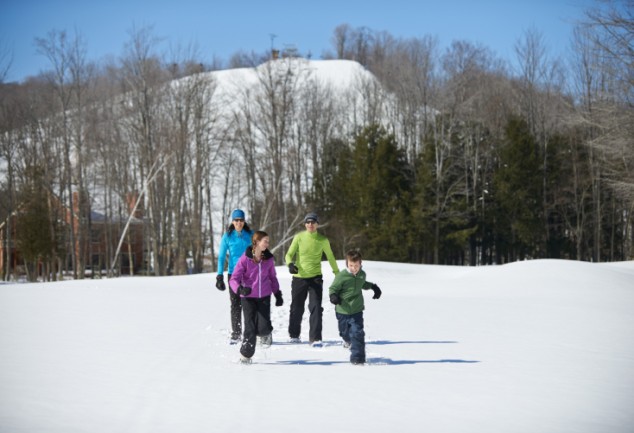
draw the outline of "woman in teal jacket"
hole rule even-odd
[[[237,262],[251,244],[253,233],[246,222],[244,210],[236,209],[231,214],[232,221],[223,235],[220,244],[218,260],[216,288],[222,291],[226,289],[223,277],[225,265],[225,261],[228,255],[228,281],[229,281]],[[231,335],[231,345],[240,342],[242,335],[242,306],[240,296],[229,290],[231,323],[232,330]]]

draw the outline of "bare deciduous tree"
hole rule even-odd
[[[603,7],[589,10],[585,21],[575,31],[574,50],[578,74],[576,78],[578,92],[581,97],[581,103],[577,111],[576,124],[586,128],[591,171],[594,180],[592,201],[594,206],[593,222],[594,226],[594,241],[593,258],[600,260],[603,241],[602,223],[606,210],[603,200],[605,195],[603,184],[609,185],[612,191],[628,204],[619,217],[625,216],[623,238],[628,239],[626,248],[630,255],[633,248],[632,229],[632,212],[634,206],[634,128],[634,53],[634,1],[628,0],[624,2],[605,1]],[[613,244],[609,251],[616,250]]]
[[[152,167],[165,167],[167,162],[173,155],[172,150],[165,141],[162,104],[163,106],[167,77],[156,51],[159,39],[154,36],[151,28],[133,29],[130,33],[130,40],[126,46],[125,55],[122,59],[122,79],[126,92],[124,104],[127,111],[123,113],[126,124],[126,137],[131,143],[140,185],[145,185],[153,174]],[[153,272],[157,275],[166,275],[170,264],[170,240],[172,235],[171,216],[169,210],[172,199],[170,172],[165,171],[153,177],[152,182],[148,183],[146,195],[148,226],[148,233],[146,239],[153,264]],[[138,187],[139,192],[144,187]]]
[[[56,97],[57,108],[56,115],[59,119],[59,133],[63,146],[64,159],[63,163],[64,171],[62,183],[65,187],[67,207],[74,212],[78,212],[77,218],[78,224],[69,224],[70,253],[72,258],[74,278],[83,277],[86,264],[86,249],[89,242],[89,205],[87,201],[88,194],[83,181],[83,125],[83,113],[84,107],[83,94],[85,87],[85,44],[80,34],[69,39],[66,32],[53,30],[44,38],[36,38],[36,45],[38,52],[49,60],[52,68],[47,77]]]

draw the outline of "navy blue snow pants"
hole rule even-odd
[[[350,351],[351,349],[350,361],[354,363],[364,363],[366,359],[365,352],[365,336],[364,327],[363,312],[356,313],[351,315],[342,314],[336,312],[336,317],[338,321],[339,334],[344,341],[351,343]]]

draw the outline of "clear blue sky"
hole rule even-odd
[[[484,44],[506,60],[514,61],[514,45],[527,29],[534,28],[540,32],[551,56],[561,55],[568,50],[574,22],[583,17],[584,10],[597,5],[594,0],[297,0],[199,0],[163,1],[159,0],[0,0],[0,50],[4,47],[13,53],[13,62],[6,81],[18,81],[49,68],[48,61],[36,52],[34,38],[44,38],[50,30],[65,30],[72,36],[77,31],[84,39],[90,60],[99,60],[109,56],[116,58],[123,54],[125,43],[130,40],[130,29],[153,26],[153,34],[164,39],[161,49],[167,50],[169,46],[196,44],[202,61],[209,63],[214,55],[225,61],[238,50],[261,53],[271,47],[271,34],[275,34],[274,44],[277,49],[293,44],[301,54],[311,53],[317,60],[325,50],[331,50],[331,38],[336,25],[347,23],[353,27],[365,26],[373,30],[386,31],[396,37],[422,37],[428,34],[437,37],[442,48],[457,39]]]

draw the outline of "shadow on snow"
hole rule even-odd
[[[459,343],[456,341],[430,341],[420,340],[422,341],[408,340],[395,341],[387,340],[377,340],[373,341],[366,341],[365,345],[383,345],[406,344],[454,344]],[[273,345],[274,344],[280,346],[296,346],[309,345],[309,342],[305,341],[298,343],[294,343],[283,341],[274,341]],[[341,340],[323,340],[323,346],[327,347],[341,345]]]
[[[399,360],[383,357],[376,357],[374,358],[368,358],[366,364],[371,365],[403,365],[426,364],[453,363],[464,363],[468,364],[482,362],[477,360],[450,359],[430,360]],[[297,360],[277,361],[271,364],[280,365],[302,365],[325,366],[340,364],[350,364],[350,361],[333,361],[302,359]],[[367,341],[365,345],[382,345],[405,344],[455,344],[459,342],[455,341],[403,340],[401,341],[381,340]],[[308,342],[295,343],[283,342],[275,342],[274,345],[308,345]],[[325,347],[341,345],[340,341],[323,341]],[[320,347],[315,350],[322,350]]]
[[[401,341],[379,340],[374,341],[366,341],[366,345],[382,345],[405,344],[455,344],[459,342],[455,341],[413,341],[411,340]]]
[[[378,358],[369,358],[366,364],[371,365],[405,365],[447,363],[478,363],[481,361],[473,360],[452,359],[430,360],[395,360],[390,358],[380,357]],[[273,364],[280,365],[298,365],[321,366],[329,366],[339,364],[350,364],[350,361],[335,361],[313,360],[304,359],[306,360],[298,360],[278,361]]]

